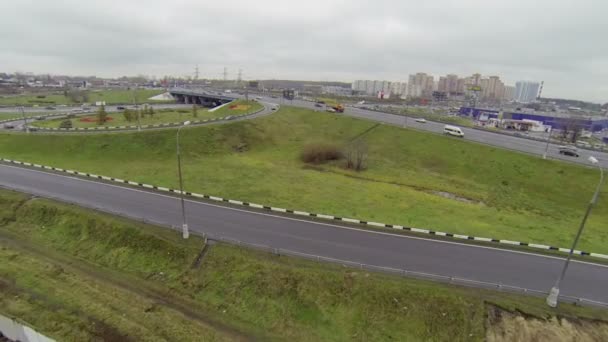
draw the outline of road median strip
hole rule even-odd
[[[562,253],[569,253],[570,249],[566,248],[530,243],[509,240],[463,235],[405,226],[366,221],[358,219],[340,217],[331,215],[281,208],[214,196],[184,191],[184,194],[191,197],[205,199],[264,210],[327,220],[338,221],[369,226],[407,231],[418,234],[434,235],[444,237],[461,240],[467,240],[506,245],[513,246],[521,246],[536,249],[549,250]],[[89,178],[98,179],[149,189],[153,189],[159,191],[180,194],[180,190],[153,185],[132,181],[71,170],[13,160],[0,157],[0,161],[5,163],[36,168],[58,172],[76,175]],[[580,256],[588,256],[608,260],[608,255],[578,250],[574,250],[573,254]]]

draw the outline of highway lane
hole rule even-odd
[[[187,200],[187,214],[191,229],[200,233],[204,232],[249,243],[261,244],[295,251],[374,265],[503,284],[522,287],[534,290],[547,291],[553,284],[563,264],[563,260],[559,258],[435,240],[370,231],[262,213]],[[0,164],[0,186],[44,197],[51,197],[133,217],[173,226],[181,226],[179,202],[177,198],[161,194],[82,179]],[[589,263],[573,262],[562,287],[562,294],[608,303],[608,267]]]
[[[528,153],[539,156],[542,156],[546,148],[546,142],[542,142],[508,135],[489,132],[471,128],[461,127],[465,135],[464,139],[476,142]],[[583,149],[579,149],[580,156],[578,158],[559,154],[558,145],[554,144],[549,144],[549,148],[547,154],[550,158],[585,164],[589,165],[588,156],[594,156],[601,162],[604,167],[608,167],[608,154],[604,152],[592,151]],[[377,112],[356,108],[347,108],[347,114],[351,116],[403,126],[404,122],[403,116]],[[407,122],[407,127],[438,133],[443,133],[443,127],[446,124],[428,121],[425,123],[419,123],[415,122],[414,118],[408,117]]]

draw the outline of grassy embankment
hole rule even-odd
[[[97,101],[105,101],[107,105],[116,104],[129,104],[133,102],[133,96],[135,95],[138,102],[141,103],[147,102],[148,98],[161,94],[165,90],[149,89],[137,89],[137,91],[120,89],[121,90],[93,90],[87,91],[88,97],[88,103],[93,103]],[[0,97],[0,105],[13,106],[45,106],[66,105],[79,104],[68,97],[65,96],[61,90],[56,92],[41,94],[38,93],[25,95]]]
[[[187,190],[258,203],[388,223],[435,229],[455,233],[548,244],[565,247],[569,246],[598,179],[598,170],[471,143],[454,138],[381,125],[364,135],[369,147],[367,169],[360,173],[345,170],[340,162],[318,165],[308,165],[298,160],[302,147],[311,142],[323,141],[344,144],[376,124],[372,122],[307,110],[284,107],[277,113],[268,117],[222,125],[189,128],[181,134],[185,183]],[[0,156],[4,157],[172,187],[176,186],[174,159],[175,131],[155,131],[142,133],[86,136],[0,135]],[[605,188],[590,218],[579,246],[583,249],[599,253],[608,253],[608,200]]]
[[[523,297],[488,291],[456,287],[396,277],[258,252],[221,244],[211,246],[200,263],[195,262],[204,242],[195,237],[185,241],[175,232],[47,200],[28,198],[24,195],[0,189],[0,313],[20,319],[56,340],[98,340],[119,341],[142,340],[215,341],[231,340],[376,341],[393,340],[480,341],[498,336],[500,341],[510,341],[524,330],[531,337],[560,337],[574,334],[580,341],[585,336],[608,337],[608,328],[606,311],[565,305],[556,310],[548,309],[541,298]],[[577,318],[556,327],[554,315]]]
[[[155,110],[153,115],[146,114],[141,116],[139,122],[143,125],[149,125],[165,123],[183,122],[189,120],[200,120],[216,118],[231,115],[236,116],[254,112],[262,108],[262,105],[254,101],[249,101],[239,100],[232,104],[211,112],[204,108],[197,108],[197,115],[195,118],[191,108],[177,109],[169,109]],[[137,118],[131,121],[127,121],[123,113],[119,112],[117,113],[109,113],[106,126],[114,126],[137,125]],[[74,127],[95,127],[100,126],[95,122],[96,114],[88,116],[78,117],[71,120]],[[51,128],[58,128],[64,119],[56,119],[45,121],[36,121],[31,124],[35,126]],[[90,121],[82,121],[87,119]],[[229,107],[236,106],[232,108]]]

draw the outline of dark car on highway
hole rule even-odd
[[[579,157],[579,154],[577,148],[570,146],[561,146],[557,149],[559,149],[559,154],[576,157]]]
[[[123,106],[117,106],[117,108],[116,106],[117,110],[124,110],[127,108]]]
[[[16,127],[13,124],[7,123],[3,125],[4,129],[13,129]]]

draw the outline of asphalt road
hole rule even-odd
[[[547,291],[553,284],[563,264],[561,258],[441,241],[356,229],[349,227],[320,223],[192,201],[187,201],[187,214],[191,230],[257,244],[378,266],[397,268],[521,287],[533,290]],[[0,164],[0,186],[44,197],[51,197],[132,217],[144,219],[163,225],[181,226],[179,199],[166,195],[61,175]],[[608,266],[579,262],[573,262],[562,286],[562,294],[608,303]]]

